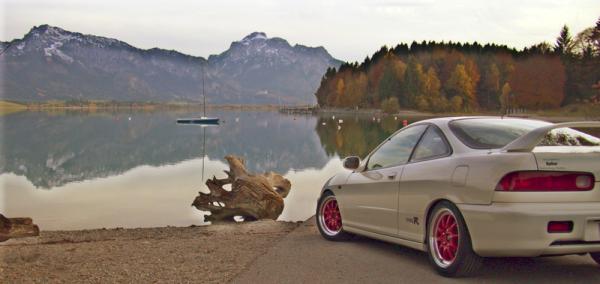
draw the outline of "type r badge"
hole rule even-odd
[[[406,222],[410,223],[414,225],[420,225],[419,220],[419,218],[417,217],[413,217],[411,218],[406,218]]]

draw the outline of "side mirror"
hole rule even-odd
[[[350,157],[346,157],[343,162],[343,167],[350,170],[354,170],[358,168],[360,164],[360,158],[356,156],[348,156]]]

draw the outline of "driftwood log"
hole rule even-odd
[[[249,173],[244,164],[244,160],[239,157],[229,155],[225,157],[231,170],[225,172],[228,176],[222,179],[218,179],[214,176],[206,181],[206,185],[210,191],[208,194],[200,192],[194,201],[192,205],[198,209],[204,211],[210,211],[211,215],[205,216],[205,221],[217,222],[222,221],[234,221],[234,217],[239,216],[243,217],[245,221],[252,221],[262,219],[277,219],[283,210],[284,206],[284,199],[291,189],[291,182],[281,175],[273,172],[269,172],[259,175]],[[231,190],[229,191],[222,187],[231,183]]]
[[[0,214],[0,242],[2,242],[12,238],[17,238],[35,236],[39,236],[39,230],[38,226],[33,223],[31,218],[6,218],[4,215]]]

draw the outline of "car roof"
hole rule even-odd
[[[485,149],[476,149],[470,148],[457,138],[455,134],[450,130],[448,123],[452,121],[466,119],[488,119],[509,120],[524,120],[535,121],[535,119],[531,119],[519,117],[495,116],[455,116],[453,117],[444,117],[434,118],[423,120],[410,124],[411,125],[429,124],[433,124],[439,127],[446,135],[446,137],[452,146],[455,153],[469,153],[485,151],[490,151]]]
[[[425,123],[431,123],[435,124],[439,126],[441,125],[445,125],[451,121],[465,119],[497,119],[501,120],[505,119],[524,120],[534,120],[541,121],[541,120],[525,118],[520,117],[498,116],[453,116],[449,117],[441,117],[428,119],[419,121],[414,123],[414,124]]]

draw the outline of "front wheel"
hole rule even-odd
[[[321,235],[327,240],[336,241],[344,241],[350,239],[351,235],[343,230],[342,219],[337,201],[334,194],[328,191],[327,190],[319,199],[317,206],[316,218],[317,226]]]
[[[427,240],[429,260],[439,274],[449,277],[466,276],[471,274],[478,270],[482,263],[482,258],[473,252],[472,248],[470,236],[463,218],[456,206],[449,202],[444,201],[435,206],[428,220]]]

